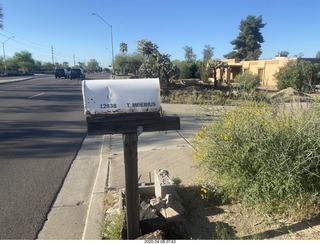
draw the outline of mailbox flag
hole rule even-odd
[[[85,114],[93,115],[106,114],[114,114],[148,112],[160,112],[160,84],[158,78],[153,78],[151,79],[116,79],[94,80],[83,80],[82,85],[82,91],[84,106],[84,110]]]

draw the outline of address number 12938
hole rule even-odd
[[[109,108],[107,109],[112,108],[117,108],[117,104],[111,103],[109,104],[100,104],[100,108],[103,109]]]

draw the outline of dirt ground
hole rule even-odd
[[[214,240],[214,239],[223,240],[298,240],[320,240],[320,216],[313,219],[309,219],[298,222],[294,222],[284,219],[274,219],[267,215],[258,215],[252,210],[247,209],[239,203],[228,205],[219,205],[209,204],[193,193],[191,189],[183,191],[184,199],[193,199],[184,203],[186,210],[184,222],[184,228],[187,233],[187,236],[191,239]]]

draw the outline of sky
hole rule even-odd
[[[97,60],[102,67],[107,67],[112,64],[112,41],[114,54],[119,54],[120,43],[125,42],[128,46],[128,54],[136,52],[138,40],[146,39],[158,45],[160,53],[171,55],[171,60],[184,60],[184,47],[188,46],[192,48],[198,59],[202,59],[205,45],[209,45],[214,48],[214,58],[223,59],[223,55],[232,51],[234,47],[229,43],[238,36],[240,21],[249,15],[262,16],[263,22],[267,24],[261,31],[265,41],[262,45],[262,54],[259,59],[271,59],[280,51],[289,51],[289,57],[302,53],[307,57],[315,57],[320,48],[320,19],[319,15],[320,7],[320,0],[209,0],[53,0],[0,0],[3,10],[3,28],[0,32],[0,41],[5,51],[6,58],[12,56],[17,52],[25,50],[31,53],[34,59],[44,62],[52,62],[52,58],[57,62],[61,63],[65,61],[71,66],[80,62],[87,62],[91,59]],[[100,17],[91,13],[97,13]],[[4,53],[0,51],[0,57]],[[112,28],[112,39],[110,24]]]

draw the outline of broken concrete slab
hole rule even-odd
[[[168,221],[166,222],[180,222],[182,221],[182,217],[178,212],[173,209],[174,208],[168,207],[170,208],[164,208],[160,210],[161,215]]]

